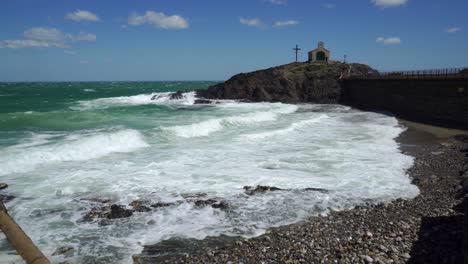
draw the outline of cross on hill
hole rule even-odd
[[[298,46],[297,44],[296,46],[293,50],[295,51],[295,57],[296,55],[295,59],[296,57],[295,61],[298,62],[298,51],[301,50]]]

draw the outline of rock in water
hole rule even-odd
[[[52,253],[52,256],[63,256],[67,258],[72,257],[75,251],[73,247],[69,246],[64,246],[56,249],[54,253]]]
[[[282,189],[277,187],[265,186],[261,186],[259,185],[255,187],[255,188],[251,186],[244,186],[243,189],[244,189],[246,194],[249,195],[254,195],[260,193],[264,193],[268,191],[279,191],[284,189]]]
[[[367,65],[359,64],[344,64],[337,62],[330,62],[329,64],[294,63],[248,73],[242,73],[234,76],[227,81],[210,87],[206,90],[196,90],[197,97],[208,99],[225,99],[246,100],[256,102],[266,101],[267,102],[274,102],[297,103],[303,102],[324,103],[339,103],[341,95],[341,87],[340,76],[344,67],[350,67],[351,76],[368,76],[371,71],[374,76],[379,73]]]
[[[2,190],[8,188],[8,185],[5,183],[0,183],[0,190]]]
[[[125,209],[125,207],[121,205],[113,204],[111,206],[95,207],[91,209],[88,213],[87,212],[83,218],[83,219],[89,221],[98,218],[116,219],[121,218],[126,218],[132,216],[134,211],[133,210]]]

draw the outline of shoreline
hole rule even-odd
[[[462,178],[459,173],[464,157],[462,150],[468,148],[467,144],[452,137],[457,134],[468,135],[468,131],[463,131],[431,126],[399,119],[399,123],[408,128],[396,138],[402,152],[415,158],[414,164],[407,172],[412,181],[420,190],[420,195],[410,200],[398,199],[385,204],[359,206],[348,211],[331,211],[327,217],[316,216],[294,224],[268,229],[265,234],[249,239],[234,237],[207,238],[203,240],[182,240],[168,241],[151,246],[147,245],[141,254],[134,255],[134,263],[153,263],[157,262],[178,263],[355,263],[461,263],[463,259],[461,248],[463,237],[463,214],[456,210],[461,201],[456,195]]]

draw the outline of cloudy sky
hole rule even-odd
[[[239,72],[245,72],[291,62],[294,58],[293,47],[297,44],[301,47],[300,60],[307,60],[307,51],[316,47],[318,41],[323,40],[332,53],[331,59],[342,60],[345,53],[350,61],[366,63],[380,70],[405,70],[468,66],[468,19],[466,15],[468,1],[464,0],[254,0],[147,0],[143,1],[65,0],[0,0],[0,81],[135,80],[223,80]]]

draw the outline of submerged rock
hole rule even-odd
[[[64,246],[57,248],[52,254],[52,256],[64,256],[65,258],[72,257],[74,255],[75,249],[71,246]]]
[[[319,188],[305,188],[304,191],[314,191],[324,193],[328,193],[329,191],[325,189]]]
[[[147,202],[138,200],[137,200],[130,202],[129,206],[132,206],[135,211],[138,212],[147,212],[151,211],[151,208],[147,206],[146,207]]]
[[[161,202],[160,202],[150,205],[150,207],[155,208],[160,208],[172,206],[179,204],[179,203],[162,202]]]
[[[127,209],[126,210],[124,206],[121,205],[113,204],[111,206],[95,207],[91,209],[91,211],[86,214],[83,218],[85,220],[92,220],[98,218],[114,219],[123,218],[127,218],[133,215],[134,210]]]
[[[4,195],[0,194],[0,201],[4,203],[6,203],[14,199],[15,198],[16,198],[15,196],[11,195]]]
[[[210,206],[216,209],[226,209],[228,208],[228,204],[224,201],[221,201],[213,199],[210,199],[206,200],[199,200],[191,201],[196,205],[194,206],[201,207]]]
[[[249,195],[254,195],[260,193],[264,193],[268,191],[280,191],[284,189],[282,189],[277,187],[265,186],[261,186],[259,185],[255,187],[249,186],[244,186],[243,189],[244,189],[246,194]]]
[[[205,99],[196,99],[194,102],[194,104],[211,104],[215,103],[214,101]]]

